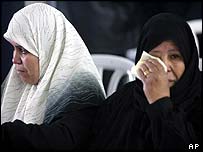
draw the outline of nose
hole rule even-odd
[[[21,61],[20,54],[15,50],[14,49],[13,56],[12,60],[13,64],[21,64]]]
[[[160,59],[163,61],[167,68],[167,72],[170,72],[171,70],[171,64],[170,59],[169,61],[167,57]]]

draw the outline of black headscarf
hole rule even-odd
[[[169,40],[173,41],[179,49],[181,54],[183,57],[185,65],[185,70],[182,76],[174,86],[170,88],[171,97],[172,101],[175,101],[174,105],[181,105],[185,111],[190,107],[197,98],[201,98],[201,75],[198,66],[198,53],[193,34],[187,22],[178,16],[168,13],[160,13],[160,14],[153,16],[144,26],[141,32],[141,35],[138,44],[135,62],[135,65],[139,60],[143,51],[148,52],[158,45],[164,41]]]

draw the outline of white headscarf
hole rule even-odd
[[[5,86],[3,86],[3,92],[1,100],[1,123],[12,121],[19,119],[26,123],[30,123],[41,124],[45,122],[50,122],[58,113],[63,112],[67,106],[71,109],[76,108],[78,104],[85,106],[95,105],[100,103],[105,97],[105,91],[99,74],[88,50],[80,36],[72,25],[60,11],[46,4],[40,3],[36,3],[27,6],[15,13],[9,24],[8,29],[4,36],[8,41],[12,41],[22,46],[31,53],[39,58],[40,78],[38,85],[32,85],[23,83],[19,77],[13,65],[6,80]]]

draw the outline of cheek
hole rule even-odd
[[[174,65],[174,70],[176,74],[178,77],[179,78],[182,76],[185,70],[185,66],[183,62],[181,62]]]
[[[27,71],[27,74],[30,76],[38,76],[39,71],[39,67],[38,60],[36,59],[24,59],[24,66]]]
[[[23,58],[22,61],[24,68],[28,71],[25,71],[29,74],[32,70],[31,71],[32,67],[32,62],[31,64],[28,58]]]

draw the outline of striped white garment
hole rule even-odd
[[[44,122],[50,122],[54,117],[54,116],[63,111],[64,107],[72,103],[87,105],[99,104],[100,100],[105,98],[105,93],[101,78],[86,46],[74,27],[65,17],[62,13],[53,7],[43,3],[36,3],[27,6],[15,13],[9,24],[7,31],[3,36],[6,40],[15,42],[23,47],[31,53],[39,58],[40,79],[37,85],[26,84],[21,81],[13,65],[5,81],[5,83],[2,87],[3,91],[1,99],[1,124],[5,122],[13,121],[17,119],[21,120],[26,123],[42,124]],[[88,101],[94,97],[99,97],[94,101]]]

